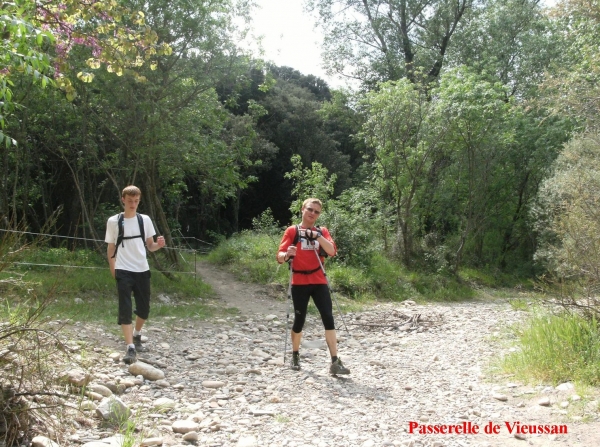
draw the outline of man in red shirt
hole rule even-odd
[[[332,301],[326,276],[322,267],[323,255],[320,259],[317,254],[335,255],[337,250],[327,228],[314,226],[323,208],[320,199],[310,198],[304,201],[301,211],[302,215],[302,221],[300,225],[291,226],[287,228],[282,238],[277,256],[278,263],[290,262],[292,273],[291,291],[294,310],[294,321],[291,332],[292,353],[292,369],[300,370],[299,353],[303,327],[306,319],[308,304],[311,297],[320,314],[325,330],[325,338],[331,357],[330,375],[349,374],[350,370],[345,367],[337,355],[337,339],[334,322]]]

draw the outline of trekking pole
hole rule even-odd
[[[290,335],[289,320],[290,316],[290,312],[292,305],[292,295],[291,291],[293,270],[292,266],[293,262],[293,257],[290,257],[289,268],[290,271],[288,288],[287,295],[287,301],[288,299],[286,322],[284,338],[285,339],[284,350],[284,367],[286,363],[287,345],[288,338]]]
[[[317,250],[313,250],[316,256],[319,263],[321,269],[326,279],[328,288],[330,292],[330,294],[335,302],[339,313],[343,323],[345,329],[348,334],[349,338],[351,335],[348,329],[347,328],[341,309],[333,291],[330,282],[320,258]],[[314,247],[314,240],[313,242],[313,249]]]

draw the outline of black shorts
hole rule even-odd
[[[149,270],[144,272],[133,272],[117,269],[115,272],[119,303],[118,324],[123,325],[132,324],[132,313],[134,313],[142,319],[148,319],[150,308],[150,283],[151,273]],[[135,300],[135,310],[132,309],[132,292]]]

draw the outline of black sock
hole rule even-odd
[[[338,359],[338,357],[337,356],[333,356],[331,357],[332,363],[335,363]]]
[[[299,351],[293,351],[293,355],[295,356],[299,356]]]

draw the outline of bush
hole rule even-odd
[[[535,258],[557,277],[556,282],[561,283],[566,280],[572,286],[576,280],[580,280],[580,287],[573,287],[570,294],[562,297],[562,303],[568,308],[573,307],[581,309],[580,299],[585,298],[586,303],[584,316],[600,320],[600,300],[597,293],[600,288],[600,135],[581,135],[567,144],[553,165],[553,174],[541,186],[538,194],[537,203],[532,212],[536,223],[540,242]]]

